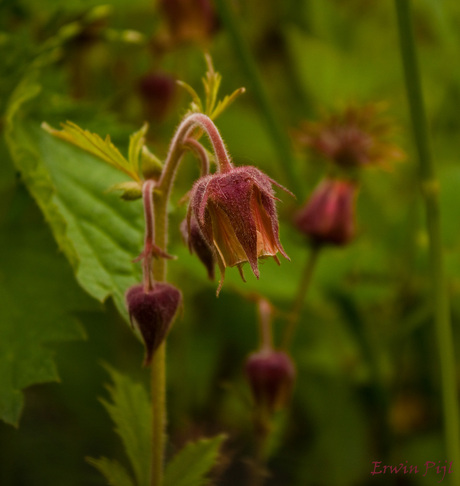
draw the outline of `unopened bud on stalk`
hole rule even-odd
[[[271,412],[283,408],[289,400],[294,382],[296,373],[294,364],[291,358],[284,352],[265,348],[257,352],[251,354],[248,358],[246,364],[246,374],[248,378],[256,405],[267,408]]]
[[[145,291],[144,285],[140,284],[132,286],[126,293],[126,300],[131,323],[135,327],[139,330],[144,341],[146,353],[144,363],[146,366],[151,363],[154,353],[164,340],[169,332],[178,308],[182,300],[182,295],[180,291],[170,284],[164,283],[155,283],[150,291]]]
[[[311,239],[313,243],[320,245],[328,244],[333,245],[344,245],[354,238],[355,232],[355,225],[354,206],[357,187],[356,183],[346,180],[330,179],[326,178],[319,184],[306,204],[298,213],[295,222],[297,228]]]

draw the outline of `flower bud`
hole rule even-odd
[[[296,374],[294,363],[286,353],[269,349],[262,349],[262,350],[251,354],[248,358],[246,364],[246,372],[256,405],[265,407],[272,412],[282,408],[289,400]]]
[[[215,260],[211,249],[202,234],[195,217],[191,215],[190,222],[189,226],[186,219],[181,223],[180,228],[184,240],[188,246],[191,253],[195,253],[206,268],[210,280],[214,280],[214,270]]]
[[[356,184],[345,180],[325,179],[316,188],[306,205],[299,211],[295,220],[295,224],[300,231],[311,238],[315,244],[345,245],[354,237],[355,233],[354,208],[354,203],[356,192]]]
[[[150,365],[155,351],[159,347],[166,337],[171,327],[175,315],[182,300],[181,292],[172,285],[165,283],[155,283],[150,291],[146,292],[142,284],[132,286],[126,293],[126,300],[129,314],[132,326],[138,329],[144,341],[146,353],[144,363],[144,365]]]
[[[142,98],[145,115],[149,120],[160,120],[164,119],[172,105],[177,91],[177,86],[175,78],[168,74],[160,72],[152,72],[146,74],[139,80],[138,89],[139,93]]]

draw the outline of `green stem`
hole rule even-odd
[[[435,311],[435,326],[440,364],[446,452],[450,461],[458,466],[453,468],[451,483],[456,485],[460,483],[460,475],[458,467],[460,462],[459,412],[455,366],[455,357],[451,324],[449,298],[444,273],[439,200],[439,185],[436,178],[435,167],[431,154],[428,138],[428,127],[425,113],[411,17],[411,6],[409,0],[395,0],[395,5],[398,22],[400,46],[404,69],[407,95],[410,111],[415,142],[418,154],[420,183],[425,204],[428,234],[430,243],[429,252]]]
[[[228,153],[217,129],[209,117],[202,114],[196,113],[186,117],[179,126],[173,138],[161,177],[153,194],[154,226],[154,237],[156,246],[166,252],[168,238],[168,217],[167,212],[168,202],[177,170],[187,147],[190,143],[189,135],[194,128],[199,127],[207,134],[213,146],[216,162],[221,172],[229,171],[233,167]],[[166,343],[164,342],[154,354],[151,369],[151,391],[152,427],[151,486],[161,486],[163,481],[165,438],[165,431],[167,418],[166,411]],[[152,269],[154,281],[161,282],[166,280],[167,265],[165,258],[156,258],[153,262]],[[199,150],[198,143],[192,142],[193,148]]]
[[[300,315],[302,310],[306,294],[310,284],[320,251],[321,247],[317,245],[312,245],[298,288],[296,297],[293,304],[291,312],[288,319],[283,338],[283,348],[288,349],[292,341],[297,326],[300,319]]]
[[[292,155],[289,139],[273,109],[256,64],[246,44],[243,36],[239,29],[238,22],[227,0],[216,0],[216,5],[220,16],[231,37],[238,60],[240,60],[246,76],[251,86],[251,90],[257,101],[264,115],[267,125],[268,130],[271,136],[279,157],[282,161],[288,183],[295,193],[300,194],[300,189],[299,178],[295,171],[296,163]]]

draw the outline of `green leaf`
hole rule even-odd
[[[112,143],[109,134],[104,140],[97,134],[92,133],[87,130],[84,130],[71,121],[62,124],[62,130],[58,130],[54,129],[45,123],[41,124],[43,129],[52,135],[76,146],[123,172],[135,180],[139,180],[138,173],[132,165],[132,160],[128,161],[124,158],[118,149]],[[132,150],[130,146],[130,157],[132,152],[134,158],[136,155],[138,141],[134,140],[133,144],[134,146]],[[142,128],[134,137],[139,134],[142,139]]]
[[[18,425],[24,402],[23,394],[21,390],[33,384],[59,380],[52,349],[47,344],[84,338],[85,333],[72,314],[76,310],[89,309],[91,304],[75,283],[72,273],[65,259],[58,255],[53,241],[40,215],[25,192],[17,191],[11,203],[2,202],[2,209],[7,218],[0,226],[0,333],[0,419],[12,425]]]
[[[107,186],[121,182],[119,172],[108,165],[98,162],[93,156],[57,139],[40,129],[40,120],[35,120],[28,114],[29,100],[38,94],[41,88],[30,80],[25,80],[12,95],[7,113],[6,133],[7,143],[14,162],[24,181],[43,213],[59,246],[71,263],[79,283],[89,294],[102,301],[113,295],[118,310],[127,318],[124,299],[126,289],[140,280],[140,268],[132,262],[142,247],[142,209],[138,202],[127,204],[114,195],[106,194]]]
[[[100,400],[107,410],[115,425],[115,430],[121,438],[134,471],[138,486],[148,486],[149,482],[151,443],[151,422],[150,403],[144,387],[110,367],[106,366],[114,384],[107,387],[112,401]]]
[[[196,442],[187,444],[168,464],[165,471],[164,486],[204,486],[209,483],[206,476],[216,464],[219,453],[219,449],[226,436],[220,435],[210,439],[201,439]]]
[[[136,174],[139,174],[140,161],[140,157],[143,147],[145,143],[145,136],[148,129],[148,123],[144,123],[141,129],[136,132],[130,136],[129,151],[129,164]]]
[[[98,469],[107,480],[109,485],[114,486],[134,486],[134,483],[128,473],[122,465],[116,461],[103,457],[98,459],[92,458],[87,458],[87,462],[94,466],[97,470]]]

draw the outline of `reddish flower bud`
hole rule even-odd
[[[279,240],[275,198],[272,184],[280,185],[254,167],[246,166],[234,168],[224,173],[217,173],[201,177],[192,188],[188,215],[187,219],[190,231],[192,216],[194,216],[204,238],[213,251],[221,272],[221,278],[218,293],[222,285],[226,267],[238,266],[242,276],[241,265],[248,261],[255,276],[259,279],[258,258],[272,256],[278,264],[277,251],[289,260]]]
[[[212,250],[204,238],[194,215],[192,213],[189,226],[186,219],[181,223],[180,228],[184,240],[188,246],[191,253],[195,253],[206,268],[210,280],[214,280],[214,269],[215,261]]]
[[[295,220],[296,225],[299,230],[311,238],[314,243],[319,244],[345,245],[355,236],[354,204],[357,187],[355,183],[344,180],[325,179],[316,188],[306,205],[299,212]]]
[[[290,397],[296,373],[294,363],[286,353],[269,349],[263,349],[263,350],[253,353],[248,358],[246,364],[246,374],[248,378],[256,405],[265,407],[270,411],[274,411],[279,409],[286,405]]]
[[[145,115],[151,120],[162,119],[167,115],[169,109],[173,103],[177,88],[176,80],[171,75],[160,72],[152,72],[147,74],[146,74],[139,80],[138,89],[143,101],[143,107],[145,111]]]
[[[148,365],[151,363],[154,353],[166,337],[170,329],[175,315],[182,300],[181,292],[172,285],[165,283],[155,283],[150,291],[146,292],[142,284],[132,286],[126,293],[126,300],[131,323],[134,326],[139,330],[144,341],[146,352],[144,365]]]

